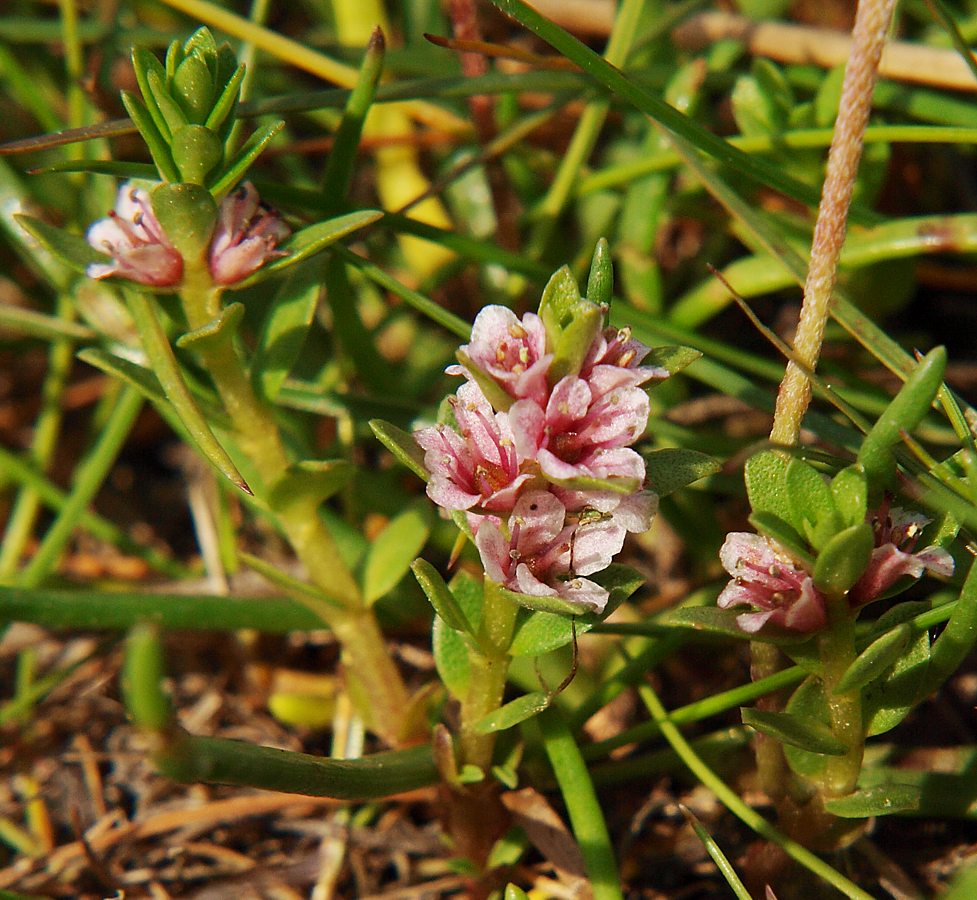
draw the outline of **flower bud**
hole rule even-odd
[[[554,356],[548,372],[549,385],[553,386],[565,376],[578,374],[590,348],[601,331],[603,320],[603,311],[600,306],[580,296],[578,285],[568,267],[564,266],[553,275],[543,292],[539,312],[546,334],[546,347]]]
[[[200,185],[204,184],[206,177],[223,159],[223,144],[216,134],[204,126],[191,124],[180,128],[174,132],[171,143],[171,153],[184,182]]]

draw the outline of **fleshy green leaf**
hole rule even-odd
[[[671,375],[678,373],[702,357],[702,353],[694,348],[682,346],[662,346],[653,348],[644,359],[641,365],[659,367],[663,368]]]
[[[744,724],[781,742],[816,754],[836,756],[845,755],[846,745],[834,736],[826,725],[816,719],[789,713],[779,713],[747,708],[741,710]]]
[[[218,316],[209,323],[182,335],[174,341],[177,347],[198,352],[232,339],[236,333],[245,312],[244,304],[234,302],[223,308]]]
[[[864,439],[858,455],[858,462],[864,467],[869,484],[875,492],[890,484],[894,476],[895,464],[893,449],[901,440],[901,432],[913,430],[927,413],[941,385],[947,362],[947,355],[944,347],[936,347],[921,360]]]
[[[121,98],[125,108],[146,144],[160,177],[168,181],[175,182],[179,180],[180,174],[172,158],[167,141],[161,134],[147,108],[140,99],[130,92],[122,90]]]
[[[862,467],[856,464],[845,468],[838,472],[832,480],[830,485],[835,507],[840,515],[844,524],[849,527],[865,521],[867,513],[868,493],[868,486],[866,477]]]
[[[869,684],[863,691],[863,705],[866,735],[870,737],[887,732],[903,721],[913,707],[925,694],[925,679],[930,657],[930,640],[927,632],[923,631],[916,636],[896,659],[888,674]]]
[[[648,486],[659,496],[666,496],[685,486],[720,471],[721,465],[715,458],[698,451],[679,448],[666,448],[643,454],[646,464]]]
[[[436,617],[433,625],[432,644],[436,667],[440,678],[451,694],[457,698],[463,697],[467,691],[471,675],[468,644],[462,633],[451,628],[440,617]],[[466,620],[471,624],[472,632],[477,631],[481,618],[483,591],[481,581],[464,571],[451,580],[449,587]]]
[[[381,532],[373,539],[365,560],[362,577],[362,585],[365,603],[372,603],[392,590],[408,571],[426,542],[430,531],[432,515],[431,505],[425,500],[420,500],[391,520]]]
[[[584,491],[604,491],[624,495],[631,495],[641,489],[641,483],[637,478],[615,477],[604,479],[587,476],[580,476],[564,479],[552,478],[544,475],[547,481],[569,490]]]
[[[848,668],[836,686],[835,693],[841,694],[860,689],[881,676],[903,652],[913,637],[913,629],[909,624],[903,623],[880,636],[861,652]]]
[[[102,264],[111,262],[111,257],[96,251],[83,237],[63,230],[34,217],[18,213],[15,217],[19,224],[58,259],[74,271],[85,274],[88,266],[92,264]]]
[[[255,284],[281,272],[320,252],[330,245],[352,233],[365,227],[381,218],[383,214],[375,210],[362,210],[312,225],[295,233],[277,248],[287,254],[265,265],[250,276],[229,286],[229,290],[238,290]]]
[[[356,471],[355,466],[348,461],[342,460],[306,460],[290,465],[287,471],[269,490],[269,501],[273,507],[280,508],[299,503],[308,503],[317,506],[342,489],[349,481]]]
[[[919,809],[923,789],[918,785],[889,783],[856,791],[846,796],[826,799],[825,807],[830,813],[843,818],[865,818],[888,815]]]
[[[819,553],[814,568],[812,576],[815,586],[826,594],[837,597],[844,595],[858,580],[868,567],[874,546],[874,538],[871,526],[864,521],[839,532],[829,539]]]
[[[426,560],[419,558],[412,563],[411,568],[417,580],[438,616],[451,628],[457,631],[470,634],[472,630],[471,625],[457,601],[438,571]]]
[[[771,513],[789,524],[800,533],[802,525],[794,521],[786,484],[787,458],[780,453],[768,450],[756,454],[749,459],[745,465],[744,476],[748,496],[753,512]]]
[[[791,510],[790,522],[820,550],[829,538],[840,530],[841,519],[835,507],[830,486],[819,472],[801,459],[793,457],[787,465],[785,476],[788,503]]]
[[[271,141],[284,127],[284,121],[277,121],[258,128],[249,138],[231,161],[227,165],[210,187],[212,193],[218,202],[224,198],[244,176],[253,163]]]
[[[261,393],[267,400],[274,400],[297,359],[313,322],[321,291],[321,271],[314,264],[293,269],[277,289],[264,320],[261,334],[252,365],[253,378],[257,381]]]
[[[507,730],[537,715],[548,707],[551,702],[551,698],[548,694],[541,692],[534,692],[523,696],[506,704],[473,724],[472,729],[478,734],[487,734]]]
[[[963,662],[977,641],[977,564],[972,564],[953,612],[943,631],[933,645],[926,675],[925,695],[939,688],[943,683]]]
[[[613,265],[609,245],[606,239],[602,237],[598,241],[592,258],[590,271],[587,284],[587,299],[596,304],[609,306],[613,296],[614,278]]]
[[[374,419],[369,422],[370,427],[377,438],[393,455],[400,462],[425,481],[429,480],[429,474],[424,466],[424,452],[409,433],[390,423],[380,419]]]
[[[583,634],[606,617],[640,587],[645,582],[639,574],[625,565],[613,564],[591,578],[609,590],[609,600],[604,612],[599,616],[592,614],[577,615],[572,619],[562,614],[538,611],[521,613],[516,625],[509,651],[513,657],[542,655],[570,643],[575,629],[577,635]]]

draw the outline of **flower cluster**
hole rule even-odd
[[[755,633],[768,623],[803,634],[813,633],[826,625],[827,618],[825,598],[816,588],[810,575],[773,541],[752,533],[730,533],[720,551],[721,562],[733,579],[720,594],[716,604],[723,609],[748,605],[755,610],[737,616],[737,623],[744,632]],[[871,517],[875,543],[868,566],[847,594],[849,605],[854,608],[885,596],[904,578],[919,579],[926,572],[946,577],[953,575],[954,561],[946,550],[933,545],[914,552],[919,536],[929,520],[919,514],[894,507],[890,509],[888,497],[876,514]]]
[[[640,365],[650,349],[633,339],[627,329],[597,330],[577,371],[551,383],[552,345],[541,317],[529,312],[520,320],[507,308],[491,305],[480,312],[473,325],[471,341],[458,352],[463,364],[447,370],[467,378],[450,401],[454,422],[416,431],[430,477],[427,492],[443,509],[466,512],[487,576],[510,590],[539,597],[558,597],[583,610],[602,611],[609,597],[606,590],[585,576],[604,570],[622,546],[626,533],[647,530],[657,505],[656,495],[643,489],[646,463],[631,446],[644,432],[649,414],[649,400],[641,385],[669,374],[662,368]]]
[[[118,276],[146,285],[163,288],[179,286],[183,278],[184,260],[179,251],[172,245],[153,210],[149,191],[127,182],[120,188],[114,209],[107,218],[95,222],[88,231],[87,240],[93,248],[113,258],[111,262],[90,264],[86,274],[95,279]],[[207,256],[211,277],[216,284],[224,286],[236,283],[254,272],[270,259],[283,255],[277,248],[279,243],[289,236],[290,230],[276,213],[263,206],[253,185],[247,182],[240,185],[225,198],[220,205]]]

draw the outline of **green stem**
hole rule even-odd
[[[314,585],[341,603],[342,609],[319,604],[317,610],[341,643],[351,688],[366,722],[387,741],[395,745],[410,738],[410,706],[408,692],[386,646],[372,609],[364,606],[359,585],[340,554],[334,539],[321,517],[317,497],[272,505],[272,510]],[[269,490],[287,472],[289,461],[273,411],[257,397],[243,362],[232,340],[218,340],[201,345],[198,352],[212,379],[230,419],[237,442],[262,476],[264,486],[255,486],[268,502]],[[191,331],[209,324],[220,312],[220,293],[213,285],[205,264],[186,268],[182,298]]]
[[[481,625],[477,639],[478,648],[470,651],[469,658],[471,673],[468,689],[461,706],[460,760],[463,765],[474,765],[486,772],[490,766],[496,738],[496,733],[480,734],[473,729],[473,724],[501,707],[511,657],[507,654],[512,639],[518,608],[511,601],[499,595],[496,584],[486,577],[484,584],[484,594]]]
[[[827,599],[829,623],[819,642],[822,684],[830,715],[830,725],[834,736],[849,748],[845,755],[829,758],[821,785],[822,794],[828,797],[843,796],[854,790],[861,768],[864,746],[861,695],[859,689],[838,695],[834,689],[857,655],[855,640],[855,620],[845,597]]]

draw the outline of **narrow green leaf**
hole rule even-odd
[[[918,634],[895,660],[888,673],[868,684],[863,690],[863,706],[866,736],[870,737],[887,732],[903,721],[915,705],[925,694],[927,672],[930,661],[930,641],[928,632],[924,630]]]
[[[874,547],[874,537],[872,527],[864,521],[839,532],[829,539],[818,554],[812,575],[815,586],[824,593],[836,597],[841,597],[855,584],[868,567]]]
[[[605,479],[588,476],[580,476],[564,479],[550,477],[544,473],[543,477],[549,482],[569,490],[584,491],[603,491],[627,496],[636,493],[641,487],[640,479],[617,476]]]
[[[143,47],[133,47],[131,56],[133,69],[139,89],[142,95],[142,99],[148,113],[164,141],[168,141],[172,133],[155,100],[148,78],[149,72],[155,72],[159,83],[165,83],[166,77],[165,69],[154,53]]]
[[[131,291],[127,293],[130,310],[136,323],[144,349],[169,402],[180,418],[203,456],[222,474],[243,491],[250,494],[251,490],[224,449],[214,436],[183,379],[168,339],[147,296],[141,292]]]
[[[176,182],[180,181],[180,174],[172,158],[167,141],[160,133],[146,107],[140,99],[130,92],[122,91],[121,98],[125,108],[146,144],[160,177],[167,181]]]
[[[972,564],[960,593],[959,599],[946,626],[932,647],[928,666],[925,677],[924,695],[936,690],[959,668],[977,641],[977,564]]]
[[[258,344],[253,359],[251,369],[261,395],[270,402],[276,399],[286,378],[295,364],[313,322],[321,293],[320,272],[316,265],[306,265],[292,269],[277,289],[264,320]]]
[[[406,574],[426,542],[431,529],[432,511],[430,503],[422,499],[390,521],[382,531],[373,540],[365,560],[362,578],[364,601],[369,604],[387,594]]]
[[[125,180],[132,179],[148,181],[157,181],[159,176],[157,169],[153,164],[111,160],[69,160],[30,170],[31,174],[40,175],[59,173],[87,173],[108,175]]]
[[[326,594],[316,586],[288,575],[277,566],[251,554],[238,550],[236,555],[244,564],[270,582],[300,602],[304,598],[336,608],[343,608],[341,601]],[[307,627],[314,628],[322,628],[328,626],[322,616],[317,613],[311,604],[307,604],[315,618],[315,624]]]
[[[235,110],[238,103],[240,88],[246,73],[245,65],[239,65],[224,87],[220,96],[213,105],[205,122],[206,127],[216,132],[220,132],[224,124]]]
[[[714,838],[691,811],[685,805],[680,805],[680,809],[702,843],[715,864],[738,900],[751,900],[751,896],[734,869]]]
[[[883,675],[886,671],[904,651],[913,637],[913,628],[907,623],[902,623],[879,637],[863,650],[847,669],[835,688],[835,693],[842,694],[860,689]]]
[[[845,754],[847,750],[846,745],[835,737],[829,728],[817,719],[804,717],[795,714],[772,712],[749,708],[741,708],[743,723],[781,742],[814,753],[825,755],[840,756]]]
[[[435,662],[440,679],[455,698],[462,698],[466,694],[471,676],[471,668],[469,660],[469,647],[463,633],[448,626],[442,618],[436,617],[434,621],[432,640]],[[464,617],[470,624],[472,631],[477,633],[481,620],[483,599],[483,585],[481,580],[462,570],[453,578],[449,586],[452,594]]]
[[[175,342],[177,348],[191,350],[196,352],[205,351],[209,348],[233,339],[244,316],[245,310],[243,304],[235,302],[229,304],[223,308],[217,317],[210,322],[177,338]]]
[[[169,407],[169,403],[158,380],[152,370],[119,356],[97,347],[80,349],[76,355],[79,359],[96,368],[121,380],[134,387],[155,405]]]
[[[271,141],[284,127],[284,121],[277,121],[258,128],[245,143],[234,157],[225,167],[219,176],[210,187],[211,192],[218,203],[234,188],[257,158]]]
[[[722,468],[720,462],[707,454],[682,448],[665,448],[643,454],[646,465],[648,486],[661,497],[670,494],[679,489],[717,472]]]
[[[173,715],[171,704],[162,687],[162,682],[165,674],[162,643],[156,626],[138,625],[129,633],[122,676],[122,686],[127,710],[132,720],[140,729],[161,733],[170,725]]]
[[[438,616],[451,628],[459,632],[472,634],[474,630],[457,601],[438,571],[426,560],[418,558],[411,565],[411,570]]]
[[[235,740],[198,737],[180,734],[165,743],[154,755],[154,761],[162,774],[176,781],[228,784],[344,800],[373,800],[435,784],[440,780],[429,745],[376,754],[357,759],[336,759],[254,745]]]
[[[390,423],[380,419],[374,419],[369,422],[370,427],[377,438],[393,455],[400,462],[425,481],[429,480],[429,474],[424,466],[424,452],[418,445],[411,434]]]
[[[507,730],[537,715],[549,707],[552,698],[547,693],[539,692],[533,692],[509,702],[483,718],[476,721],[472,726],[473,731],[480,734],[487,734]]]
[[[168,91],[164,79],[160,77],[158,72],[150,70],[145,74],[152,100],[158,106],[159,110],[165,121],[171,135],[180,128],[190,123],[182,108],[170,95]]]
[[[230,286],[230,290],[237,290],[252,286],[297,264],[319,253],[326,248],[350,234],[367,226],[381,218],[383,214],[375,210],[360,210],[337,218],[315,224],[295,233],[277,248],[288,255],[276,259],[259,269],[250,276]]]
[[[846,796],[826,799],[825,807],[830,813],[843,818],[866,818],[913,811],[919,808],[923,789],[917,785],[890,783],[856,791]]]
[[[76,272],[85,274],[89,265],[106,263],[112,261],[110,257],[95,250],[84,238],[51,225],[39,219],[23,214],[16,214],[15,219],[33,237],[59,260]]]
[[[893,449],[901,440],[901,433],[912,431],[929,410],[941,386],[947,362],[947,355],[944,347],[936,347],[923,358],[908,377],[900,390],[864,439],[858,455],[858,462],[864,467],[869,484],[875,492],[889,485],[894,476],[895,464]]]
[[[613,297],[614,279],[613,265],[609,245],[606,239],[602,237],[598,241],[592,258],[586,293],[587,299],[599,305],[610,306]]]
[[[276,509],[283,509],[295,504],[309,503],[317,507],[347,485],[355,473],[356,467],[347,460],[306,460],[291,464],[285,474],[269,489],[269,504]]]

